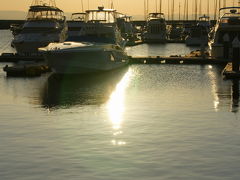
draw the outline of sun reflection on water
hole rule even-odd
[[[216,82],[216,75],[212,69],[213,68],[209,68],[209,70],[208,75],[209,75],[212,87],[211,86],[212,90],[213,98],[214,98],[213,103],[215,111],[218,112],[219,110],[219,106],[220,102],[217,92],[218,90]]]
[[[124,104],[126,88],[128,87],[130,81],[133,74],[133,73],[130,67],[128,71],[117,85],[115,90],[111,95],[109,100],[107,104],[107,109],[109,118],[112,124],[112,127],[114,131],[113,134],[114,137],[121,135],[123,132],[121,131],[121,127],[123,120],[123,116],[125,109],[125,102]],[[124,145],[127,143],[123,141],[113,140],[112,139],[112,144],[115,145]]]

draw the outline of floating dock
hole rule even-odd
[[[6,73],[8,77],[35,77],[40,76],[44,73],[52,71],[51,70],[47,65],[40,63],[42,64],[35,63],[31,63],[33,64],[19,64],[12,66],[9,67],[7,64],[3,69]]]
[[[129,56],[130,64],[197,64],[201,65],[208,64],[227,64],[229,61],[225,59],[217,59],[209,57],[183,57],[179,56],[173,57],[162,57],[158,56],[140,57],[133,57]]]
[[[43,56],[36,56],[38,55],[31,56],[33,55],[29,56],[23,56],[18,54],[12,53],[2,53],[0,57],[0,62],[11,62],[16,63],[20,61],[36,61],[34,62],[44,61],[44,60]]]

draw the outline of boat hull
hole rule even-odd
[[[58,74],[80,74],[95,73],[108,71],[116,69],[127,65],[128,63],[128,59],[126,55],[122,51],[114,50],[109,50],[99,49],[97,50],[86,50],[62,52],[48,52],[44,53],[44,56],[47,61],[48,65],[52,68],[53,72],[57,73]]]
[[[203,45],[207,45],[208,43],[208,38],[206,37],[187,37],[185,41],[186,45],[189,46],[201,46],[203,43]]]

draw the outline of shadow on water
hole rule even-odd
[[[46,108],[68,108],[69,106],[82,105],[99,105],[104,103],[108,100],[110,95],[129,68],[125,67],[120,69],[112,71],[102,73],[83,75],[62,75],[52,74],[48,79],[45,85],[44,91],[42,99],[42,105]]]

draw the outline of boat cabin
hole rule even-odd
[[[77,21],[84,22],[86,18],[86,13],[73,13],[71,17],[71,21]]]
[[[35,20],[55,20],[64,21],[65,19],[65,17],[63,11],[56,7],[44,5],[39,5],[35,6],[30,6],[30,8],[28,12],[27,19],[28,21]]]
[[[109,23],[114,23],[116,22],[117,14],[116,10],[112,9],[104,9],[104,7],[98,7],[98,9],[96,10],[87,10],[86,13],[86,20],[87,22],[91,22],[96,23],[94,22]]]

